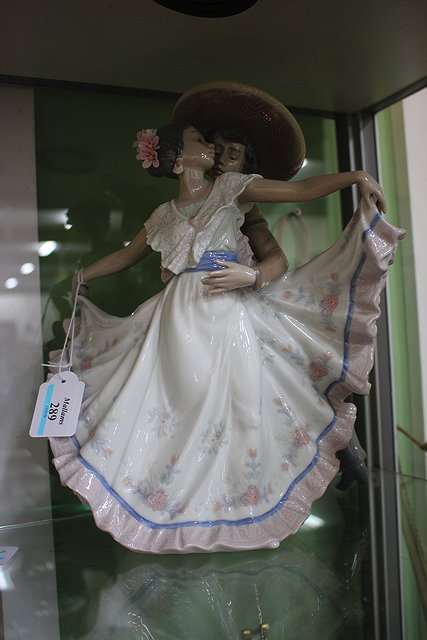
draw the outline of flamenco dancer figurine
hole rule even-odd
[[[375,180],[363,172],[336,174],[293,182],[265,179],[255,174],[224,173],[213,182],[204,177],[214,164],[214,148],[193,125],[179,123],[137,133],[138,158],[151,175],[179,178],[178,198],[157,208],[131,244],[84,269],[80,277],[87,281],[126,269],[153,250],[161,252],[162,266],[175,274],[162,293],[144,303],[128,318],[111,317],[81,298],[82,321],[73,356],[74,369],[87,386],[76,437],[51,439],[54,461],[63,481],[91,506],[98,526],[132,549],[150,552],[186,552],[277,547],[281,540],[298,529],[309,514],[312,501],[321,496],[339,467],[335,454],[350,441],[356,408],[343,400],[350,392],[367,393],[379,297],[390,258],[402,231],[389,225],[376,209],[385,210],[382,192]],[[332,248],[302,267],[269,282],[271,271],[237,263],[238,230],[255,202],[294,202],[318,198],[355,183],[359,186],[363,201],[348,226]],[[251,137],[259,134],[260,169],[277,165],[285,177],[294,174],[304,158],[302,134],[289,112],[270,96],[253,88],[229,83],[230,103],[241,92],[252,118]]]

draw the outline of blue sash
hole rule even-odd
[[[230,262],[237,263],[237,255],[235,252],[227,251],[206,251],[203,255],[199,263],[195,268],[188,268],[184,271],[188,272],[203,271],[211,271],[225,269],[226,267],[217,264],[215,260],[222,260]]]

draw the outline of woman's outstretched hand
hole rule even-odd
[[[386,204],[383,191],[378,182],[368,173],[364,171],[357,171],[360,176],[357,180],[357,184],[361,194],[362,198],[368,206],[372,206],[372,196],[376,199],[377,206],[380,212],[386,213]]]
[[[256,280],[256,272],[251,267],[231,262],[221,260],[217,260],[216,263],[227,268],[209,272],[207,276],[202,278],[201,282],[209,287],[208,295],[214,295],[238,288],[249,286],[253,286]]]

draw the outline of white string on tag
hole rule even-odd
[[[40,386],[30,428],[30,437],[65,437],[73,436],[76,432],[84,391],[84,383],[70,370],[72,366],[72,358],[74,346],[75,320],[79,289],[83,284],[83,279],[80,270],[77,277],[77,284],[71,318],[66,334],[59,364],[51,363],[41,365],[58,368],[57,373],[53,374],[51,378]],[[65,363],[67,345],[70,339],[69,357]]]
[[[82,270],[80,269],[77,273],[77,285],[74,297],[74,303],[71,316],[60,357],[59,364],[51,362],[46,363],[42,363],[42,366],[52,368],[58,368],[57,374],[61,374],[62,370],[70,371],[72,367],[72,359],[74,347],[75,327],[75,319],[80,287],[85,284],[82,275]],[[70,347],[68,350],[68,361],[64,364],[64,357],[66,353],[68,341],[70,338]]]

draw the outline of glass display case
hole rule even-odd
[[[204,554],[158,556],[135,553],[118,545],[109,535],[96,528],[90,511],[58,480],[45,439],[29,439],[28,432],[38,384],[42,381],[49,352],[62,347],[64,336],[62,324],[72,311],[71,278],[75,271],[131,241],[155,207],[174,195],[174,183],[165,179],[151,180],[136,162],[132,143],[137,129],[169,122],[175,100],[171,96],[46,88],[30,89],[3,87],[6,118],[2,126],[5,143],[3,166],[10,187],[5,195],[1,224],[7,231],[2,263],[3,281],[0,328],[4,353],[3,377],[5,426],[0,456],[3,493],[0,514],[0,541],[4,548],[19,547],[13,558],[0,567],[2,606],[2,630],[5,640],[36,638],[47,640],[82,640],[262,638],[290,640],[301,637],[330,640],[386,637],[378,634],[378,603],[372,588],[379,571],[371,552],[372,514],[368,485],[356,485],[343,492],[337,488],[338,476],[315,506],[301,530],[274,550]],[[340,197],[336,194],[315,202],[261,207],[294,268],[326,249],[339,234],[343,212]],[[126,272],[90,283],[90,299],[110,314],[125,316],[162,288],[158,256],[154,253]],[[297,178],[339,171],[335,119],[295,112],[307,142],[307,160]],[[425,489],[425,480],[402,475],[402,492],[421,496]],[[381,486],[388,472],[370,468],[370,486]],[[414,551],[410,541],[402,553],[402,563],[409,566]],[[302,209],[303,226],[294,222],[294,209]]]

